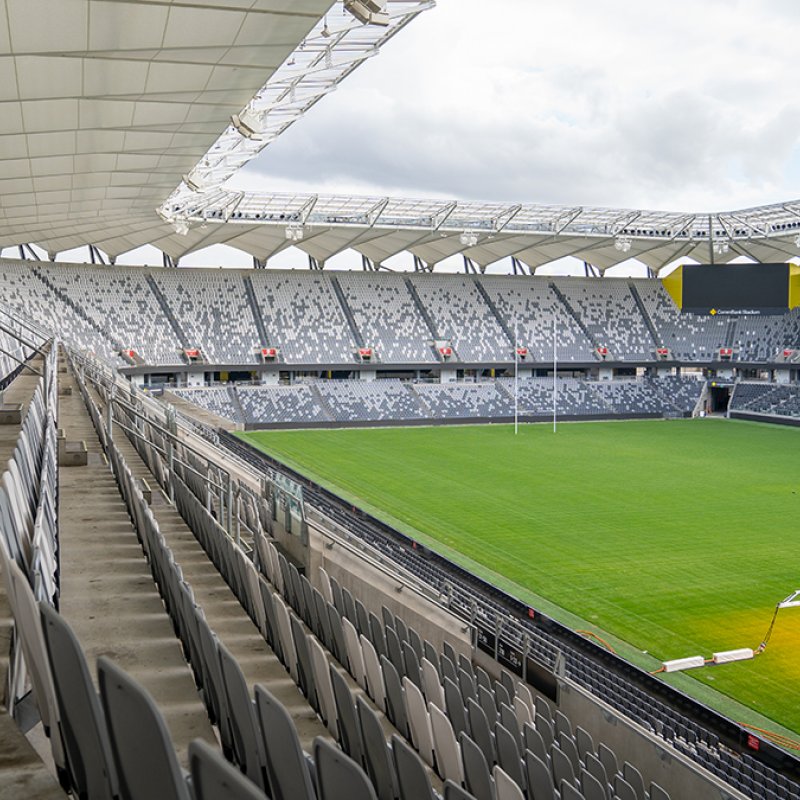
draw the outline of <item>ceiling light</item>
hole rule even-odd
[[[630,236],[618,236],[615,240],[614,245],[615,249],[621,252],[626,253],[630,251],[632,246],[632,240]]]
[[[176,234],[184,236],[188,235],[189,229],[189,225],[187,220],[179,218],[176,218],[172,223],[174,229]]]
[[[729,252],[729,244],[727,240],[716,240],[713,245],[713,250],[715,254],[719,255],[723,255]]]
[[[207,191],[212,185],[196,174],[198,169],[194,169],[191,173],[181,176],[184,183],[191,191],[201,193]]]
[[[266,112],[256,112],[249,108],[245,108],[239,115],[235,114],[231,116],[231,123],[238,133],[245,138],[250,139],[259,139],[263,134],[264,125],[266,118]]]
[[[298,242],[302,240],[304,236],[304,228],[302,224],[292,223],[285,227],[285,236],[288,241]]]
[[[474,231],[466,230],[459,235],[459,240],[462,245],[466,247],[474,247],[478,242],[478,235]]]
[[[384,26],[388,26],[389,22],[389,14],[385,11],[386,4],[386,0],[343,0],[343,7],[347,11],[359,21],[365,24],[371,24]]]

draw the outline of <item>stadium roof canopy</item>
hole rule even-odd
[[[701,214],[380,198],[303,196],[237,192],[225,187],[230,177],[420,13],[433,5],[432,0],[387,0],[388,25],[363,25],[328,0],[6,0],[7,15],[0,23],[0,246],[35,243],[52,255],[82,245],[95,245],[111,257],[151,243],[175,260],[192,251],[223,241],[264,261],[288,246],[297,245],[319,264],[352,247],[376,265],[405,250],[429,267],[459,252],[478,268],[510,256],[533,268],[568,255],[583,259],[602,270],[634,256],[655,270],[681,257],[724,262],[742,254],[758,261],[783,261],[800,254],[800,201],[734,212]]]
[[[175,254],[184,246],[167,241],[175,232],[155,212],[187,173],[223,180],[296,119],[430,3],[391,0],[392,16],[387,26],[364,26],[339,8],[325,21],[334,0],[8,0],[0,26],[0,246],[36,242],[50,254],[91,243],[113,256],[148,243]],[[254,95],[271,113],[267,136],[248,141],[232,129],[231,117],[252,106]]]
[[[345,249],[354,248],[376,265],[399,252],[410,251],[427,267],[460,253],[479,269],[504,258],[513,257],[532,269],[569,255],[584,260],[602,271],[629,258],[636,258],[655,271],[679,258],[690,257],[704,263],[724,263],[740,255],[764,263],[785,261],[800,254],[800,201],[730,212],[705,214],[600,208],[334,196],[261,194],[220,189],[206,192],[185,192],[174,196],[165,211],[185,233],[184,252],[215,242],[226,242],[253,254],[257,258],[268,258],[291,244],[299,247],[320,264]]]

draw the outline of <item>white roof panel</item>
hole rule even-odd
[[[120,225],[138,222],[153,240],[172,233],[172,229],[156,216],[156,209],[228,125],[231,114],[239,111],[293,52],[331,6],[333,0],[174,0],[167,2],[135,0],[5,0],[6,15],[0,25],[0,246],[34,241],[50,252],[84,243],[95,243],[98,231],[105,231],[104,244],[113,255],[131,247]],[[61,223],[62,215],[72,221],[68,234]]]

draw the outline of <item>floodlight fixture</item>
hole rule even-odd
[[[719,255],[723,255],[729,252],[730,247],[728,240],[716,240],[713,245],[713,250],[715,254]]]
[[[300,242],[304,237],[304,226],[299,223],[291,223],[285,227],[285,236],[287,240],[294,242]]]
[[[343,8],[359,21],[365,24],[388,26],[390,21],[389,15],[386,9],[386,0],[343,0]]]
[[[794,241],[795,246],[800,248],[800,234],[798,234]]]
[[[478,241],[478,235],[476,232],[469,230],[464,230],[459,236],[459,240],[462,245],[466,247],[473,247],[477,245]]]
[[[623,253],[626,253],[630,251],[632,246],[632,238],[629,236],[617,236],[615,240],[614,245],[615,249]]]
[[[187,235],[189,231],[189,225],[187,220],[181,218],[177,218],[173,220],[172,224],[176,234],[183,236]]]
[[[212,188],[212,184],[206,182],[197,174],[198,170],[194,169],[191,173],[186,174],[182,176],[183,183],[193,192],[202,193],[208,191],[208,189]]]
[[[249,108],[245,108],[240,114],[233,114],[231,117],[231,123],[235,130],[244,138],[256,140],[260,139],[263,134],[263,128],[266,116],[264,112],[256,112]]]

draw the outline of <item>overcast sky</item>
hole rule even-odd
[[[439,0],[437,7],[421,15],[372,60],[362,66],[246,169],[236,181],[250,188],[380,194],[712,211],[798,198],[800,99],[797,90],[797,33],[800,28],[800,4],[794,0],[674,0],[642,3],[631,0]]]

